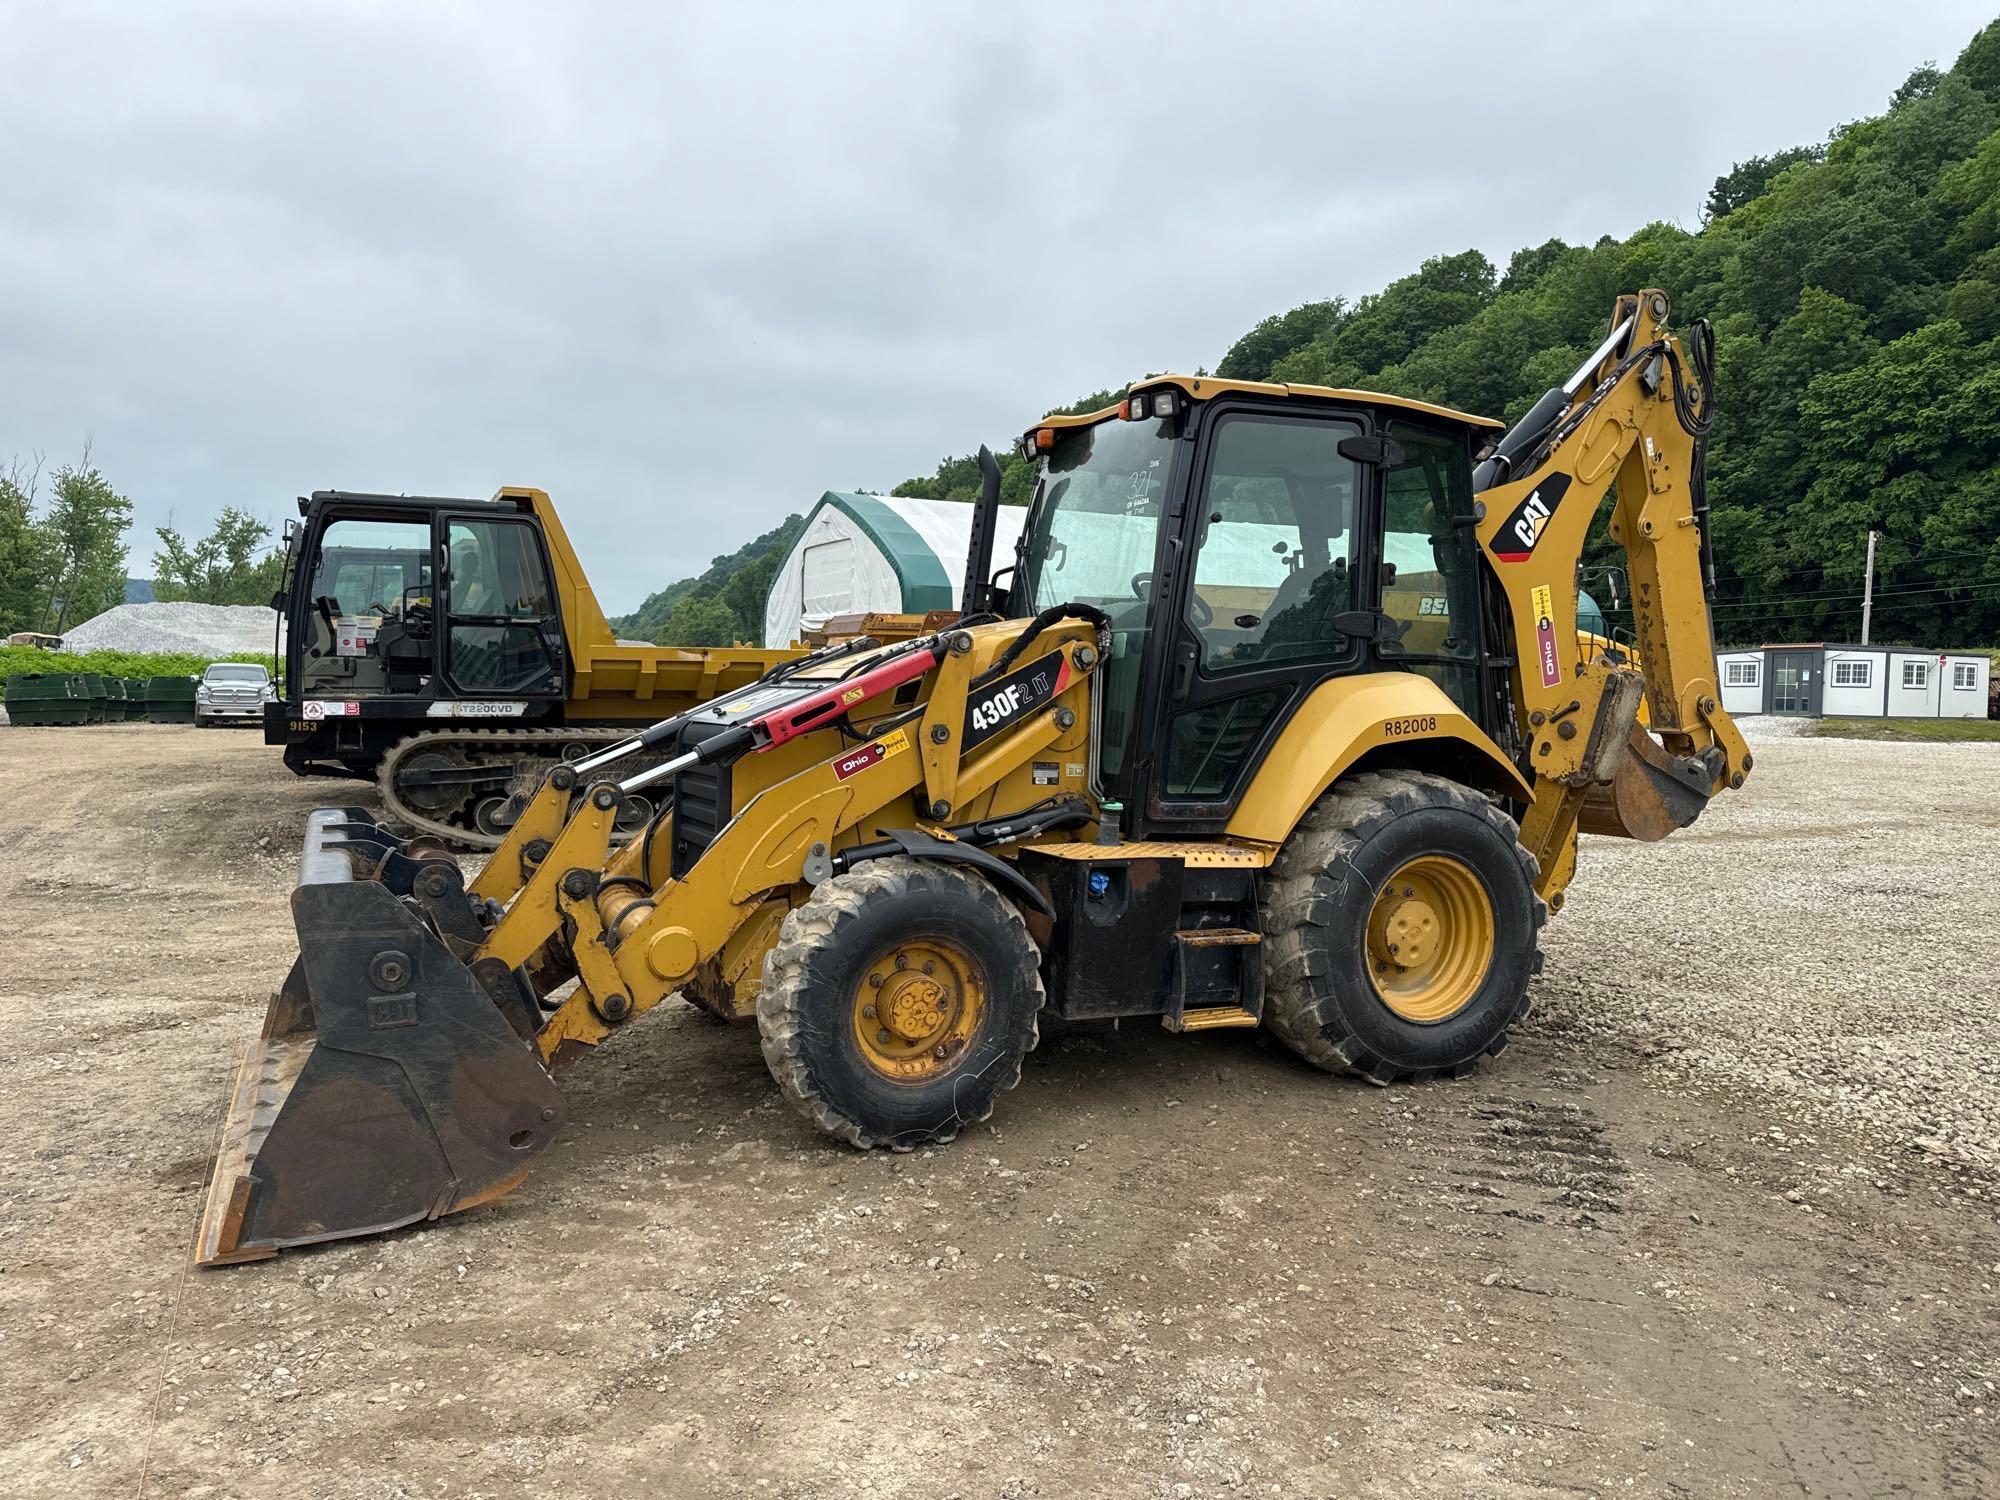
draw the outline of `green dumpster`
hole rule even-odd
[[[126,693],[126,720],[143,720],[146,715],[146,679],[134,677],[123,679]]]
[[[78,695],[75,678],[67,674],[35,673],[13,677],[6,683],[4,701],[9,723],[15,726],[62,725],[83,723],[87,712],[87,700]]]
[[[96,673],[86,673],[81,676],[88,702],[87,722],[93,724],[104,723],[107,716],[107,695],[103,677]]]
[[[147,718],[154,722],[190,724],[194,722],[196,681],[192,677],[156,676],[148,679],[145,700]]]

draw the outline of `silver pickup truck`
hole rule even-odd
[[[216,723],[234,719],[258,723],[262,720],[264,704],[275,696],[268,668],[261,665],[240,663],[214,663],[207,667],[196,690],[195,722],[198,727],[208,727]]]

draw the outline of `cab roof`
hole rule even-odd
[[[1475,430],[1503,430],[1504,422],[1408,397],[1363,390],[1310,385],[1224,379],[1208,376],[1162,374],[1134,382],[1128,389],[1128,396],[1172,386],[1180,389],[1193,399],[1206,400],[1229,394],[1245,394],[1283,398],[1300,398],[1385,407],[1421,414]],[[1047,416],[1025,430],[1030,433],[1045,427],[1058,428],[1087,426],[1119,416],[1119,407],[1114,405],[1089,414]]]

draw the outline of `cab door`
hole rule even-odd
[[[1149,749],[1151,789],[1142,825],[1163,834],[1219,831],[1270,742],[1304,692],[1320,680],[1361,667],[1365,643],[1335,624],[1356,625],[1355,612],[1373,606],[1372,593],[1361,581],[1375,550],[1364,544],[1362,522],[1372,470],[1340,453],[1342,443],[1370,432],[1365,414],[1300,414],[1254,405],[1219,404],[1207,413],[1195,468],[1177,531],[1184,563],[1170,586],[1172,632]]]
[[[540,530],[528,517],[452,513],[439,516],[438,563],[444,627],[443,672],[456,694],[470,698],[558,699],[565,695],[567,666],[560,611]]]

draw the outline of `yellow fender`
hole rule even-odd
[[[1472,786],[1526,803],[1533,800],[1533,789],[1493,741],[1430,679],[1408,672],[1381,672],[1331,679],[1312,690],[1287,723],[1264,760],[1225,831],[1234,838],[1281,845],[1310,806],[1340,777],[1377,750],[1388,750],[1372,762],[1434,770]]]

